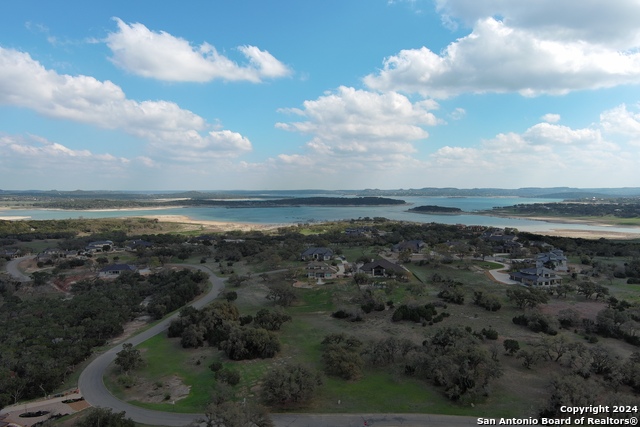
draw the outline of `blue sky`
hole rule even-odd
[[[583,0],[577,9],[574,0],[429,0],[221,1],[159,2],[155,1],[63,2],[5,0],[0,3],[0,189],[212,190],[219,189],[327,189],[452,187],[640,187],[640,3],[634,0]]]

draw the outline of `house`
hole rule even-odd
[[[195,244],[202,244],[208,246],[214,245],[213,244],[215,240],[215,237],[210,235],[202,235],[191,238],[188,243]]]
[[[404,241],[392,246],[392,252],[401,252],[409,249],[412,253],[419,253],[427,244],[421,240],[411,240],[409,241]]]
[[[90,253],[103,252],[105,246],[109,246],[109,248],[113,249],[113,241],[107,240],[103,240],[105,241],[97,241],[91,242],[85,247],[85,251]]]
[[[517,237],[517,236],[509,234],[490,233],[492,234],[487,235],[483,235],[484,239],[489,242],[501,244],[505,242],[511,241],[515,241]]]
[[[36,259],[37,262],[44,262],[51,261],[60,257],[61,257],[64,251],[59,248],[54,248],[48,247],[42,251],[37,254]]]
[[[395,264],[385,259],[376,259],[359,267],[357,272],[367,274],[373,277],[386,277],[400,275],[404,275],[407,271],[405,268],[397,264]]]
[[[519,242],[515,241],[505,241],[501,246],[497,246],[495,247],[500,253],[517,254],[521,252],[523,248],[523,244]]]
[[[137,268],[134,266],[126,264],[111,264],[102,268],[99,273],[98,276],[102,278],[113,278],[117,277],[123,273],[127,272],[131,272],[133,273],[137,271]]]
[[[558,249],[555,249],[545,253],[539,253],[536,257],[536,267],[540,268],[543,267],[549,268],[556,271],[568,271],[567,263],[567,259],[564,255],[562,250]]]
[[[523,269],[517,272],[513,272],[509,273],[510,279],[528,286],[550,286],[559,285],[562,279],[554,271],[544,267],[540,268],[535,267],[533,268]]]
[[[324,262],[313,261],[308,263],[306,269],[308,279],[309,278],[334,278],[338,270],[335,268]]]
[[[8,259],[15,259],[23,255],[22,254],[20,250],[21,249],[2,249],[4,250],[0,250],[0,257]]]
[[[325,247],[312,247],[301,253],[301,259],[305,261],[313,260],[320,261],[326,261],[330,260],[333,256],[334,252],[330,249]]]
[[[373,234],[377,234],[378,230],[372,227],[368,226],[361,226],[363,227],[352,228],[348,228],[344,231],[346,235],[353,236],[365,236],[369,237]]]

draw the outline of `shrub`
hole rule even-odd
[[[209,366],[210,370],[214,372],[215,373],[221,370],[223,366],[221,362],[219,361],[213,361]]]
[[[344,309],[340,309],[330,315],[333,317],[339,319],[343,319],[351,317],[351,314],[349,313]]]
[[[221,381],[233,386],[238,384],[240,381],[240,374],[238,371],[229,369],[221,369],[215,373],[216,380]]]
[[[229,291],[224,293],[224,297],[227,301],[231,302],[236,300],[238,296],[236,291]]]
[[[118,384],[128,389],[132,387],[136,384],[135,377],[125,374],[117,377],[117,380]]]
[[[496,330],[492,329],[487,329],[483,328],[481,332],[483,336],[490,340],[497,340],[498,338],[498,333]]]

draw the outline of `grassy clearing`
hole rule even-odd
[[[319,312],[330,312],[334,310],[334,305],[333,300],[337,286],[333,285],[326,285],[313,289],[299,289],[298,294],[300,301],[287,310],[291,313],[289,314]]]
[[[163,383],[176,374],[185,384],[191,387],[189,395],[184,399],[175,401],[172,405],[167,398],[167,403],[144,403],[133,399],[131,403],[152,409],[174,412],[197,412],[202,410],[209,401],[215,381],[213,374],[208,368],[215,356],[210,349],[182,349],[178,339],[168,339],[164,334],[160,334],[141,344],[138,348],[141,352],[146,363],[135,375],[140,379],[155,384]],[[130,394],[116,382],[114,369],[109,377],[109,382],[104,382],[116,396],[123,397],[127,400],[131,399]]]

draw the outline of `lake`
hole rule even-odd
[[[194,207],[140,210],[96,211],[23,209],[10,209],[0,210],[0,217],[28,217],[36,220],[82,218],[103,218],[163,215],[182,215],[197,220],[203,220],[265,224],[290,224],[325,221],[356,219],[362,217],[384,217],[390,219],[416,222],[491,226],[503,228],[510,227],[523,231],[539,232],[557,229],[584,230],[608,232],[638,233],[640,238],[640,228],[557,223],[524,219],[493,217],[473,214],[478,211],[524,203],[535,203],[558,202],[557,199],[524,198],[512,197],[398,197],[412,205],[330,207],[326,206],[311,206],[260,208]],[[411,206],[432,205],[461,208],[465,213],[458,215],[442,215],[422,214],[406,212]]]

